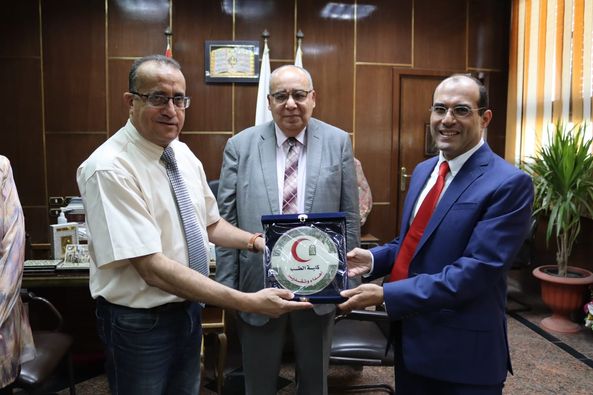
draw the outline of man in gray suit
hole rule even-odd
[[[262,232],[261,216],[266,214],[335,212],[340,211],[347,213],[347,250],[359,245],[360,233],[357,182],[350,139],[346,132],[311,117],[315,104],[316,94],[310,74],[302,68],[286,64],[271,73],[268,102],[274,121],[246,129],[227,141],[218,192],[218,203],[221,216],[234,225],[251,232]],[[298,394],[326,394],[329,356],[335,311],[335,305],[315,305],[314,310],[294,312],[274,320],[259,314],[239,313],[238,323],[242,346],[246,394],[259,395],[276,394],[283,345],[290,332],[294,346]],[[254,291],[264,288],[264,276],[262,254],[226,249],[218,249],[216,279],[224,284],[244,291]],[[297,172],[293,182],[296,195],[287,194],[285,178],[294,166]],[[291,150],[297,147],[297,164],[290,162]]]

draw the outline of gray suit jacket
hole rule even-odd
[[[281,214],[278,194],[276,160],[276,140],[274,122],[264,124],[249,128],[229,139],[226,145],[218,190],[218,203],[221,216],[231,223],[242,229],[252,232],[262,232],[261,216],[268,214]],[[344,211],[347,215],[347,250],[360,245],[360,226],[357,183],[350,139],[347,133],[321,121],[311,118],[306,131],[306,172],[305,213],[312,213]],[[259,253],[252,253],[245,250],[236,250],[217,248],[216,258],[217,262],[216,279],[223,284],[242,291],[251,292],[261,290],[264,285],[263,256]],[[240,313],[242,318],[248,323],[254,325],[264,325],[270,318],[258,314]],[[327,314],[335,308],[333,305],[315,305],[316,314]]]

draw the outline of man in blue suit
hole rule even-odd
[[[356,248],[348,253],[349,275],[363,275],[366,281],[388,275],[393,268],[411,223],[428,191],[436,182],[439,165],[446,160],[450,169],[438,202],[416,246],[410,251],[411,259],[403,279],[385,283],[381,286],[369,283],[341,292],[349,300],[338,306],[345,311],[383,303],[392,324],[392,340],[396,353],[396,393],[404,394],[501,394],[507,372],[512,372],[507,337],[507,326],[505,313],[507,272],[528,231],[533,197],[533,186],[529,177],[493,153],[483,139],[483,132],[492,118],[486,90],[478,80],[465,75],[454,75],[441,82],[434,93],[430,119],[432,136],[440,152],[439,156],[420,163],[415,169],[404,205],[400,236],[385,245],[368,250]]]

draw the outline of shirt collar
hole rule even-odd
[[[286,136],[278,126],[278,125],[274,124],[275,126],[276,141],[277,147],[282,147],[285,142],[289,137]],[[295,138],[300,142],[302,146],[305,146],[306,138],[306,126]]]
[[[143,137],[133,124],[129,118],[125,126],[125,130],[131,141],[136,145],[140,146],[143,150],[156,158],[160,158],[164,151],[164,148],[156,144],[155,144]],[[170,145],[174,145],[177,140],[178,139],[171,141]]]
[[[485,143],[482,137],[479,142],[474,147],[462,154],[448,161],[449,166],[450,170],[452,176],[455,176],[463,166],[468,159]],[[441,163],[446,160],[440,151],[438,162],[436,168],[438,169]]]

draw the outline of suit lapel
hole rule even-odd
[[[310,119],[306,132],[306,175],[305,190],[304,209],[307,213],[312,212],[312,207],[319,177],[321,164],[323,143],[321,134],[317,123],[314,119]]]
[[[409,229],[411,217],[417,200],[438,160],[436,156],[424,165],[418,168],[417,173],[414,177],[423,182],[418,182],[410,183],[409,190],[405,201],[405,205],[402,211],[402,224],[400,234],[405,235]]]
[[[270,205],[272,214],[281,214],[279,207],[277,175],[276,156],[276,142],[274,122],[269,122],[263,129],[261,135],[261,139],[258,145],[264,185]]]
[[[492,150],[485,144],[470,157],[462,167],[449,186],[442,197],[429,221],[416,250],[417,251],[423,246],[426,241],[442,221],[444,217],[466,189],[479,177],[486,171],[491,158]]]

